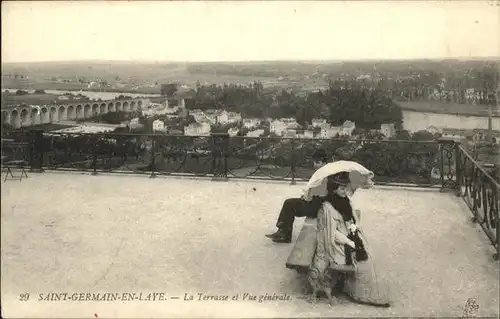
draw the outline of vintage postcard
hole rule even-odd
[[[379,317],[499,317],[500,171],[500,1],[2,1],[1,180],[1,318],[258,318]]]

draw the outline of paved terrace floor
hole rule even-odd
[[[1,239],[2,310],[5,317],[180,317],[250,317],[443,316],[461,316],[467,298],[475,298],[479,305],[478,316],[499,316],[498,264],[492,260],[493,250],[480,229],[469,222],[470,216],[464,204],[452,195],[426,190],[412,190],[397,188],[378,188],[360,191],[353,199],[363,212],[362,222],[378,265],[379,276],[391,285],[393,304],[392,308],[381,308],[347,303],[332,307],[322,303],[313,306],[300,299],[302,282],[295,272],[284,267],[292,246],[274,244],[264,237],[265,233],[273,231],[276,217],[283,199],[299,194],[302,185],[291,186],[284,183],[249,181],[214,182],[209,180],[168,178],[151,179],[140,176],[85,175],[72,173],[31,174],[28,180],[2,182]],[[38,294],[50,292],[163,292],[170,296],[181,296],[180,300],[157,301],[103,302],[94,301],[38,302]],[[198,293],[230,295],[248,293],[255,295],[289,293],[292,301],[183,301],[185,293]],[[18,301],[20,293],[31,293],[27,302]],[[296,223],[295,238],[303,221]]]

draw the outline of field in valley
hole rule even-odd
[[[95,89],[89,89],[87,84],[78,82],[78,78],[90,81],[107,80],[108,86],[103,90],[109,92],[159,94],[163,83],[176,82],[194,88],[197,82],[204,84],[247,84],[251,81],[261,81],[265,87],[290,88],[300,91],[308,91],[327,87],[327,79],[322,75],[326,73],[335,74],[345,72],[352,74],[371,69],[376,65],[378,70],[403,74],[409,70],[422,70],[431,67],[437,70],[448,71],[454,69],[480,68],[485,61],[383,61],[345,62],[289,62],[285,61],[244,63],[155,63],[90,61],[2,64],[2,88],[24,89],[67,90],[77,91],[82,90],[99,91]],[[438,101],[396,101],[402,108],[409,111],[450,114],[487,116],[488,109],[484,106],[451,103]],[[52,100],[50,96],[32,98],[37,101]],[[16,73],[24,76],[15,78]]]
[[[4,65],[2,72],[2,88],[33,89],[84,90],[89,89],[87,84],[78,82],[78,78],[83,78],[92,81],[105,80],[110,85],[105,91],[114,92],[160,93],[160,87],[162,83],[176,82],[194,88],[198,80],[202,84],[214,84],[223,85],[224,83],[247,84],[251,81],[260,81],[266,86],[290,87],[296,85],[305,86],[326,85],[326,81],[321,80],[316,83],[312,80],[307,82],[281,79],[277,76],[240,75],[236,74],[220,74],[215,70],[202,70],[198,72],[189,69],[185,64],[153,64],[93,63],[85,64],[84,63],[69,63],[25,64]],[[23,78],[14,78],[8,74],[22,74]]]

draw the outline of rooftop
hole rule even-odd
[[[279,209],[285,198],[297,196],[303,186],[269,181],[235,180],[219,182],[202,179],[109,175],[94,176],[78,173],[47,172],[42,174],[31,173],[27,180],[2,182],[1,224],[2,290],[3,317],[68,317],[73,315],[108,317],[232,317],[255,317],[440,316],[461,316],[467,298],[475,298],[480,307],[476,316],[498,316],[499,302],[499,279],[498,264],[491,257],[494,250],[479,226],[470,223],[470,213],[465,204],[453,195],[432,190],[380,187],[355,193],[354,202],[362,211],[362,222],[378,267],[378,274],[390,285],[393,304],[391,308],[378,308],[348,303],[332,307],[322,303],[311,305],[297,298],[301,293],[301,280],[295,272],[284,267],[292,246],[274,244],[264,237],[265,233],[273,231]],[[85,302],[38,302],[38,294],[50,292],[135,292],[139,293],[162,292],[182,299],[159,302],[130,301],[125,303]],[[203,301],[183,301],[184,294],[200,292],[210,294],[290,294],[293,301]],[[30,292],[30,301],[19,302],[19,293]],[[298,235],[303,219],[296,222],[294,237]]]

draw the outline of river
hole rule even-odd
[[[43,90],[48,94],[60,95],[68,93],[75,94],[81,94],[90,98],[91,99],[95,99],[110,100],[121,95],[133,97],[133,98],[140,97],[151,97],[160,96],[160,94],[153,94],[131,93],[107,92],[84,91],[86,90],[79,91],[75,91],[55,90]],[[4,91],[8,91],[14,93],[19,89],[1,89]],[[30,93],[34,93],[35,90],[28,90],[22,89]]]
[[[488,128],[488,117],[459,115],[443,114],[403,110],[403,129],[413,132],[426,129],[430,126],[434,126],[438,128],[442,128],[465,129],[470,130],[478,128],[484,129]],[[133,97],[151,97],[160,96],[160,94],[148,94],[128,93],[106,92],[84,91],[47,90],[45,90],[46,93],[59,95],[67,93],[77,94],[79,93],[92,99],[96,99],[109,100],[122,95]],[[500,130],[500,117],[494,117],[492,121],[492,128],[495,130]],[[14,92],[18,89],[3,89],[5,91]],[[33,94],[34,90],[27,90],[29,92]]]
[[[403,110],[403,129],[413,132],[426,129],[430,126],[434,126],[439,129],[443,128],[462,129],[470,130],[475,129],[488,129],[488,117],[475,116],[457,115],[422,112]],[[500,117],[492,117],[492,130],[500,130]]]

